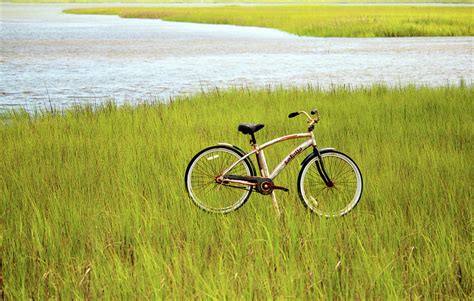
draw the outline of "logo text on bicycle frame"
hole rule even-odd
[[[285,161],[284,162],[286,166],[294,157],[295,157],[304,150],[301,147],[297,149],[292,153],[291,153]]]

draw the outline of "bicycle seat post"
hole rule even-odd
[[[256,144],[256,140],[254,135],[252,132],[250,142],[251,146],[254,146],[254,148]]]

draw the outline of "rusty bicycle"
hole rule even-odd
[[[318,148],[313,131],[316,123],[320,121],[320,114],[316,108],[309,113],[301,111],[291,113],[287,116],[291,118],[301,115],[307,117],[308,127],[307,132],[288,135],[277,138],[258,146],[256,141],[255,133],[264,127],[264,124],[239,123],[238,130],[243,133],[250,136],[251,151],[247,153],[238,147],[227,143],[223,143],[203,149],[193,157],[187,167],[185,175],[185,183],[186,189],[192,201],[200,208],[208,212],[225,214],[239,209],[248,199],[253,191],[265,195],[271,195],[275,209],[279,215],[280,211],[274,190],[290,191],[287,188],[275,185],[274,180],[291,161],[307,149],[312,147],[312,152],[302,161],[297,183],[298,194],[306,208],[319,215],[329,217],[343,216],[356,206],[362,196],[363,184],[362,175],[356,163],[348,156],[343,153],[332,148]],[[277,143],[301,137],[307,139],[290,153],[270,173],[264,154],[264,149]],[[257,176],[255,167],[250,157],[255,154],[260,176]]]

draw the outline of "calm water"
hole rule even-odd
[[[275,30],[249,27],[164,22],[159,20],[123,19],[114,16],[82,16],[61,14],[62,10],[69,7],[92,6],[81,4],[44,5],[13,4],[1,3],[0,109],[23,106],[29,110],[49,106],[49,98],[55,106],[62,107],[85,102],[97,103],[112,98],[119,102],[136,102],[159,99],[164,101],[172,96],[215,87],[245,86],[304,85],[308,83],[323,86],[337,84],[366,85],[381,81],[395,85],[409,83],[440,85],[458,82],[462,78],[471,83],[473,78],[473,37],[436,38],[377,38],[363,39],[341,38],[302,38]]]

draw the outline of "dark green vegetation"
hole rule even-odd
[[[312,88],[296,89],[215,91],[190,97],[180,98],[166,105],[157,104],[117,107],[112,104],[30,116],[20,112],[0,115],[0,188],[4,290],[8,299],[119,299],[255,298],[362,299],[424,298],[429,299],[472,298],[472,196],[473,86],[426,88],[404,87],[394,89],[381,86],[353,90],[338,88],[325,92]],[[226,216],[209,215],[194,207],[185,192],[183,177],[188,161],[203,147],[225,141],[248,148],[248,138],[236,131],[238,122],[262,122],[267,126],[256,135],[260,142],[285,134],[305,131],[304,118],[287,119],[288,112],[316,107],[320,109],[322,118],[315,131],[321,147],[333,146],[353,157],[362,169],[366,186],[360,203],[346,218],[326,219],[308,214],[298,199],[295,185],[300,163],[295,160],[276,180],[276,184],[291,188],[290,193],[277,192],[284,213],[280,221],[275,217],[270,198],[253,194],[248,203],[238,211]],[[271,167],[300,141],[292,141],[266,153]]]
[[[340,37],[401,37],[424,36],[474,36],[473,15],[474,9],[470,7],[427,7],[381,6],[311,6],[283,6],[249,7],[229,6],[225,7],[175,8],[112,8],[70,9],[64,12],[79,14],[100,14],[117,15],[127,18],[157,18],[172,21],[219,24],[227,24],[273,28],[303,36]]]

